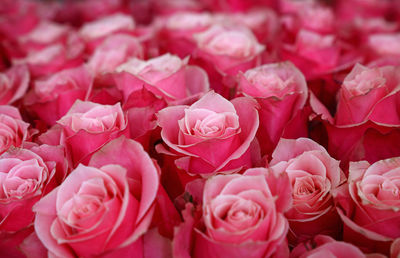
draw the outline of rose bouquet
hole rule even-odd
[[[155,258],[250,257],[400,257],[400,2],[387,0],[303,0],[93,0],[75,1],[3,0],[0,5],[0,258],[134,257]]]

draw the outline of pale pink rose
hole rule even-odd
[[[143,48],[138,39],[132,36],[125,34],[113,34],[108,37],[97,47],[92,55],[88,61],[88,66],[98,78],[112,72],[120,65],[125,62],[131,57],[144,58],[144,52]]]
[[[90,22],[84,24],[79,31],[80,36],[83,38],[87,45],[87,50],[92,53],[98,45],[108,36],[116,33],[127,32],[132,32],[135,28],[135,22],[132,17],[121,13],[117,13],[104,17],[102,17],[94,21]]]
[[[388,255],[390,251],[390,246],[393,241],[400,236],[400,216],[399,211],[400,207],[399,192],[400,164],[400,157],[395,157],[370,164],[366,161],[355,162],[351,162],[349,169],[348,183],[336,190],[334,194],[338,212],[345,225],[343,236],[344,241],[352,243],[360,247],[360,249],[366,252],[379,252]]]
[[[290,258],[322,257],[343,258],[349,257],[360,258],[365,258],[366,256],[355,246],[349,243],[337,241],[330,237],[325,235],[317,235],[311,240],[300,244],[293,249],[290,255]]]
[[[257,103],[253,100],[246,97],[242,97],[229,101],[212,91],[205,95],[199,100],[190,106],[182,105],[167,107],[158,112],[158,123],[161,128],[161,135],[164,142],[170,149],[170,151],[165,150],[161,144],[158,150],[163,153],[172,154],[172,157],[178,158],[175,162],[176,166],[191,174],[198,174],[206,176],[220,172],[228,172],[232,173],[253,165],[252,154],[254,154],[252,143],[254,139],[258,126],[259,122],[257,110]]]
[[[196,217],[196,210],[190,210],[191,206],[187,204],[187,209],[182,213],[185,220],[176,231],[174,239],[174,257],[270,257],[288,257],[288,248],[286,240],[286,234],[288,230],[288,223],[283,214],[290,206],[291,202],[289,181],[286,175],[276,175],[263,168],[248,169],[243,175],[238,174],[232,175],[218,175],[208,179],[202,192],[202,217]]]
[[[39,201],[32,209],[36,212],[35,225],[35,230],[38,237],[51,255],[55,257],[90,257],[94,256],[111,257],[124,257],[128,256],[143,257],[143,235],[150,225],[155,207],[154,205],[159,185],[159,177],[157,169],[148,155],[138,143],[133,141],[120,138],[108,144],[99,152],[93,155],[89,166],[80,165],[66,178],[62,184]]]
[[[10,68],[6,71],[0,73],[0,104],[2,105],[11,104],[23,97],[29,87],[30,77],[29,71],[26,66],[14,66]]]
[[[262,151],[270,155],[281,137],[290,138],[296,138],[307,135],[307,116],[303,115],[302,113],[308,94],[307,84],[303,75],[291,62],[283,62],[281,63],[276,63],[259,66],[248,70],[244,73],[239,73],[239,83],[238,85],[239,91],[248,96],[255,98],[260,106],[259,113],[260,121],[260,125],[257,136],[259,140]]]
[[[10,106],[0,106],[0,154],[6,151],[12,146],[16,147],[20,147],[24,141],[28,139],[29,135],[28,128],[29,124],[23,121],[21,116],[17,108]]]
[[[32,30],[28,33],[21,36],[18,39],[19,48],[26,53],[44,48],[44,47],[60,42],[64,42],[66,41],[71,30],[72,29],[67,26],[48,21],[43,20]]]
[[[193,36],[194,34],[205,30],[211,26],[214,22],[213,16],[209,13],[204,12],[200,13],[196,12],[178,12],[166,18],[166,20],[162,19],[159,21],[162,27],[159,33],[159,39],[161,47],[165,49],[166,52],[170,52],[177,55],[182,58],[192,54],[196,46]]]
[[[195,40],[197,44],[197,50],[195,53],[195,57],[202,59],[214,67],[220,72],[224,74],[236,75],[237,71],[243,71],[255,66],[262,51],[264,51],[265,47],[259,43],[253,33],[249,30],[243,27],[232,26],[228,27],[219,25],[214,25],[205,31],[194,35]]]
[[[0,226],[0,233],[17,233],[17,231],[23,231],[32,224],[34,216],[32,210],[32,206],[57,185],[65,177],[67,169],[63,150],[60,146],[55,146],[43,145],[39,146],[32,144],[26,148],[10,148],[0,156]]]
[[[24,97],[24,104],[27,108],[29,112],[31,112],[37,116],[43,121],[49,125],[54,125],[61,117],[65,115],[77,99],[83,100],[87,100],[92,88],[93,78],[91,74],[85,66],[79,66],[79,67],[63,70],[47,77],[35,80],[32,90]]]
[[[29,52],[28,55],[22,58],[13,58],[11,62],[15,65],[20,64],[24,64],[28,65],[30,71],[33,77],[38,77],[48,75],[61,70],[77,66],[83,63],[84,42],[82,40],[76,33],[70,33],[64,42],[58,42],[49,45],[39,50]]]
[[[132,92],[141,90],[144,86],[148,90],[156,95],[164,98],[168,101],[181,100],[198,97],[202,94],[206,93],[209,89],[208,77],[204,70],[199,67],[187,65],[188,59],[181,59],[174,55],[168,53],[145,61],[135,58],[130,59],[125,63],[117,67],[115,77],[117,88],[121,90],[126,101]]]
[[[345,181],[345,176],[339,166],[339,161],[332,158],[324,148],[310,139],[306,138],[300,138],[296,140],[281,139],[272,155],[272,159],[270,163],[270,169],[276,173],[286,173],[289,177],[292,189],[293,203],[293,207],[285,214],[289,221],[290,228],[289,241],[293,244],[309,239],[318,234],[328,234],[336,237],[339,235],[341,222],[335,208],[334,202],[331,193]]]
[[[83,101],[77,100],[73,105],[66,115],[56,122],[62,126],[63,136],[61,139],[61,143],[66,146],[70,153],[74,166],[76,166],[80,163],[87,163],[90,156],[108,142],[120,136],[120,135],[130,133],[127,130],[127,120],[125,115],[122,110],[120,103],[113,105],[103,105],[87,101]]]
[[[215,14],[215,18],[217,22],[223,24],[227,24],[231,23],[240,26],[245,26],[251,30],[257,38],[259,42],[264,42],[268,44],[274,43],[277,39],[277,37],[280,27],[280,23],[277,15],[272,9],[262,8],[257,8],[244,13]]]
[[[368,37],[367,48],[367,54],[372,60],[381,58],[386,57],[393,57],[400,58],[400,42],[399,44],[400,37],[400,33],[376,33],[378,34],[373,34]]]

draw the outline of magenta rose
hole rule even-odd
[[[286,173],[289,177],[292,189],[293,205],[291,209],[285,214],[289,221],[290,228],[289,241],[293,244],[309,239],[318,234],[324,234],[331,235],[335,237],[339,236],[341,222],[335,208],[332,192],[344,182],[345,177],[339,166],[339,161],[333,159],[323,147],[310,139],[306,138],[300,138],[296,140],[281,139],[272,155],[272,159],[270,163],[270,169],[276,173]]]
[[[92,88],[93,81],[93,77],[85,66],[80,66],[80,67],[63,70],[46,78],[37,79],[34,83],[33,88],[24,98],[24,104],[27,108],[27,109],[49,125],[54,125],[61,117],[65,115],[77,99],[83,100],[87,100]]]
[[[254,151],[251,144],[253,142],[259,123],[257,109],[257,103],[251,99],[246,97],[242,97],[229,101],[212,91],[205,95],[199,100],[190,106],[182,105],[167,107],[158,112],[158,123],[161,128],[161,135],[164,142],[170,150],[165,149],[164,145],[158,145],[158,151],[176,158],[175,163],[177,167],[182,169],[190,174],[198,174],[206,176],[220,172],[228,172],[232,173],[253,165],[252,155]]]
[[[132,92],[140,90],[144,87],[148,90],[156,95],[164,98],[168,101],[191,99],[205,93],[209,90],[209,86],[207,74],[200,67],[187,65],[188,59],[181,59],[174,55],[168,53],[145,61],[135,58],[130,59],[125,63],[117,67],[115,78],[117,86],[123,93],[125,101]]]
[[[290,255],[290,258],[322,257],[343,258],[351,257],[360,258],[365,258],[366,256],[355,246],[349,243],[344,242],[335,240],[328,236],[324,235],[317,235],[311,240],[300,244],[293,249]]]
[[[187,209],[182,213],[185,221],[176,231],[174,239],[174,257],[269,257],[273,256],[280,257],[288,257],[288,251],[286,236],[288,229],[288,223],[283,214],[291,205],[290,186],[286,175],[276,175],[263,168],[248,169],[243,175],[238,174],[230,175],[219,175],[209,178],[205,184],[202,194],[203,202],[200,216],[196,218],[196,210],[190,210],[191,205],[187,205]]]
[[[28,130],[29,124],[23,121],[21,116],[17,108],[11,106],[7,106],[3,105],[5,106],[0,106],[0,154],[6,151],[12,146],[16,147],[20,147],[23,143],[30,135]]]
[[[148,155],[138,143],[120,138],[109,143],[99,152],[93,155],[88,167],[81,164],[68,176],[62,184],[39,201],[33,208],[36,213],[35,224],[35,230],[38,237],[51,255],[58,257],[87,257],[100,256],[107,257],[128,256],[143,257],[143,240],[142,236],[147,230],[151,222],[154,211],[154,204],[159,184],[159,178],[157,169]]]
[[[334,193],[337,204],[337,209],[345,226],[344,228],[343,239],[360,247],[360,249],[366,252],[379,252],[388,255],[390,250],[390,245],[395,239],[400,237],[400,216],[399,212],[400,206],[399,196],[400,158],[396,157],[369,164],[367,161],[354,162],[350,162],[348,183],[342,186],[338,189]]]
[[[61,143],[66,146],[70,153],[74,166],[76,166],[80,163],[87,163],[91,155],[105,144],[121,135],[129,133],[127,130],[127,120],[125,115],[122,110],[120,103],[113,105],[103,105],[87,101],[83,102],[84,101],[77,100],[65,116],[56,122],[62,127],[62,134]]]
[[[257,134],[263,154],[271,154],[276,145],[281,137],[290,138],[295,138],[307,135],[307,116],[302,112],[308,95],[307,84],[303,75],[292,63],[288,62],[268,64],[250,69],[244,73],[239,73],[239,91],[248,96],[255,98],[260,106],[259,112],[260,122],[260,126]]]
[[[14,66],[4,72],[0,72],[0,104],[3,105],[11,104],[23,97],[29,87],[30,77],[29,71],[26,66]]]

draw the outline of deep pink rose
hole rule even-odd
[[[65,145],[70,152],[73,164],[76,166],[80,163],[86,163],[92,154],[108,142],[118,137],[123,134],[130,133],[127,130],[127,120],[122,110],[120,103],[113,105],[103,105],[87,101],[85,102],[77,100],[65,116],[56,122],[62,126],[63,136],[61,143]]]
[[[43,244],[48,250],[50,255],[57,257],[90,257],[102,255],[102,257],[124,257],[128,256],[143,257],[143,240],[142,236],[147,230],[151,222],[154,210],[154,204],[159,184],[159,178],[157,170],[149,156],[137,142],[120,138],[110,143],[93,156],[88,167],[81,164],[68,176],[62,184],[39,201],[33,208],[36,213],[35,224],[35,232]]]
[[[338,0],[336,4],[336,14],[339,20],[344,20],[348,21],[353,19],[357,17],[371,18],[378,17],[385,17],[385,15],[389,14],[392,3],[390,1],[368,0],[369,1],[361,0]]]
[[[28,139],[29,135],[28,128],[29,124],[23,121],[21,116],[17,108],[10,106],[0,106],[0,154],[4,152],[12,146],[16,147],[20,147],[24,141]]]
[[[93,77],[86,67],[87,66],[80,66],[80,67],[63,70],[48,77],[39,79],[36,80],[33,85],[33,89],[25,96],[24,103],[27,109],[49,125],[54,125],[61,117],[65,115],[77,99],[83,100],[87,100],[92,88],[93,81]]]
[[[322,257],[343,258],[351,257],[360,258],[365,258],[366,256],[355,246],[349,243],[344,242],[335,240],[328,236],[324,235],[317,235],[311,240],[300,244],[293,249],[290,255],[290,258]]]
[[[120,13],[116,13],[108,16],[102,17],[94,21],[90,22],[84,24],[79,31],[80,35],[87,44],[87,49],[90,53],[94,51],[97,46],[108,36],[116,33],[125,32],[132,32],[135,28],[135,22],[131,16]]]
[[[29,87],[30,77],[29,71],[26,66],[14,66],[4,72],[0,73],[0,104],[2,105],[11,104],[16,101],[23,97]]]
[[[248,169],[243,175],[238,174],[232,175],[219,175],[209,178],[205,184],[202,194],[203,199],[201,217],[196,218],[196,210],[190,210],[191,206],[187,204],[187,209],[182,213],[185,221],[176,231],[174,239],[174,257],[269,257],[273,256],[280,257],[288,257],[288,251],[286,236],[288,229],[288,223],[283,214],[291,205],[290,186],[286,175],[276,175],[263,168]]]
[[[175,54],[182,58],[192,54],[196,46],[195,41],[193,37],[194,34],[205,30],[211,26],[215,22],[213,17],[210,13],[202,12],[204,13],[192,12],[177,12],[163,20],[159,21],[162,27],[159,35],[160,45],[167,51]]]
[[[334,193],[337,204],[337,209],[345,226],[344,228],[343,239],[360,247],[360,249],[366,252],[380,252],[388,255],[390,250],[390,246],[393,241],[400,236],[400,216],[399,211],[400,207],[399,190],[400,166],[400,158],[396,157],[376,162],[372,164],[365,161],[355,162],[350,162],[348,183],[342,186]]]
[[[125,63],[117,67],[115,77],[117,86],[123,93],[125,101],[132,92],[140,90],[144,87],[151,92],[158,96],[163,97],[166,101],[182,100],[190,98],[195,98],[202,94],[206,93],[209,89],[208,77],[204,70],[199,67],[187,65],[188,59],[181,59],[175,55],[167,54],[150,59],[146,61],[135,58],[130,59]]]
[[[339,161],[333,159],[323,147],[310,139],[306,138],[300,138],[296,140],[281,139],[272,155],[272,159],[270,163],[270,169],[276,173],[287,173],[292,187],[293,207],[285,214],[289,221],[290,228],[289,241],[294,244],[309,239],[318,234],[326,234],[338,237],[340,230],[340,220],[337,214],[331,192],[339,187],[344,181],[345,177],[339,166]]]
[[[296,138],[307,135],[307,116],[302,113],[308,94],[307,84],[303,75],[292,63],[288,62],[268,64],[250,69],[245,72],[239,74],[239,91],[248,96],[255,98],[260,106],[259,112],[260,126],[257,134],[263,154],[271,154],[276,145],[281,137],[290,138]]]
[[[398,145],[400,141],[400,120],[395,110],[399,104],[398,98],[400,90],[399,84],[400,80],[399,72],[400,67],[394,66],[388,66],[373,68],[368,68],[361,65],[357,64],[350,73],[346,76],[338,93],[338,101],[334,124],[331,122],[325,122],[329,142],[328,147],[331,154],[345,162],[350,161],[366,160],[370,162],[374,162],[378,160],[400,155]]]
[[[182,105],[167,107],[158,112],[158,123],[161,128],[161,135],[164,142],[170,149],[170,151],[165,150],[163,145],[159,145],[158,150],[163,153],[171,154],[178,158],[175,162],[176,166],[191,174],[211,175],[220,172],[228,172],[232,173],[253,165],[252,157],[253,151],[251,144],[253,142],[258,126],[259,122],[257,110],[257,103],[251,99],[246,97],[236,98],[230,102],[211,90],[199,100],[190,106]]]

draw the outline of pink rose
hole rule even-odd
[[[338,19],[348,21],[353,19],[357,17],[371,18],[378,17],[385,17],[391,11],[390,9],[392,4],[391,1],[367,0],[369,1],[359,0],[340,0],[336,2],[336,7],[337,15]]]
[[[265,46],[261,45],[250,30],[243,26],[231,25],[227,26],[215,25],[204,31],[194,35],[197,47],[193,55],[195,62],[204,68],[210,76],[211,88],[221,94],[225,97],[229,97],[231,89],[235,87],[235,81],[234,76],[240,71],[244,71],[258,65],[261,61],[261,53],[265,50]]]
[[[239,72],[239,90],[244,94],[255,98],[260,106],[259,113],[260,121],[260,125],[257,136],[259,140],[263,153],[270,155],[281,137],[290,138],[296,138],[307,135],[307,116],[302,113],[308,94],[307,84],[303,75],[291,62],[283,62],[260,66],[247,70],[244,74]]]
[[[228,172],[232,173],[253,165],[252,155],[254,151],[251,145],[254,139],[259,123],[257,109],[257,104],[252,99],[244,97],[234,99],[231,102],[212,91],[205,95],[199,100],[190,106],[182,105],[167,107],[158,112],[158,123],[161,128],[161,135],[164,142],[170,149],[170,152],[161,145],[158,146],[158,150],[171,156],[177,158],[175,161],[176,166],[191,174],[211,175],[220,172]]]
[[[125,101],[132,92],[140,90],[144,87],[151,92],[166,99],[167,101],[182,100],[190,98],[195,98],[209,90],[208,78],[206,73],[200,68],[196,66],[191,66],[187,65],[188,59],[181,59],[175,55],[166,54],[153,58],[146,61],[135,58],[130,59],[125,63],[117,67],[115,77],[117,86],[123,93]]]
[[[77,100],[65,116],[56,122],[62,126],[63,136],[60,143],[65,144],[71,155],[72,161],[75,166],[81,163],[87,163],[90,156],[108,142],[120,136],[120,135],[128,133],[127,128],[127,120],[122,110],[120,103],[113,105],[103,105],[87,101],[85,102]]]
[[[116,33],[127,32],[132,32],[135,28],[135,23],[132,17],[121,13],[117,13],[104,17],[102,17],[94,21],[86,23],[82,26],[79,32],[80,35],[84,40],[87,44],[87,48],[90,53],[94,51],[97,46],[108,36]]]
[[[399,44],[400,37],[400,33],[376,33],[378,34],[373,34],[368,37],[367,48],[368,53],[367,54],[372,60],[382,58],[400,58],[400,42]]]
[[[30,77],[29,71],[26,66],[14,66],[4,72],[0,73],[0,104],[2,105],[11,104],[23,97],[29,87]]]
[[[334,125],[330,122],[325,122],[329,141],[329,151],[336,157],[346,162],[349,161],[367,160],[371,162],[395,156],[400,154],[398,147],[400,140],[400,130],[399,132],[400,121],[396,111],[398,105],[399,87],[400,78],[399,75],[400,67],[389,66],[374,68],[368,68],[358,64],[353,69],[346,77],[338,93],[338,102]]]
[[[28,139],[29,135],[28,128],[29,124],[23,121],[21,116],[17,108],[10,106],[0,106],[0,154],[8,150],[12,146],[16,147],[20,147],[24,141]]]
[[[164,20],[158,21],[163,24],[159,35],[160,45],[167,51],[175,54],[182,58],[192,54],[196,46],[195,41],[193,37],[194,34],[205,30],[211,26],[214,21],[213,17],[210,13],[202,12],[204,13],[192,12],[179,12],[170,16]]]
[[[33,85],[33,89],[25,96],[24,103],[27,109],[49,125],[54,125],[61,117],[65,115],[77,99],[83,100],[87,100],[92,88],[93,79],[92,76],[85,66],[80,66],[80,67],[63,70],[46,78],[37,79]]]
[[[30,72],[34,78],[38,77],[52,74],[53,73],[65,69],[78,66],[83,63],[83,54],[85,46],[81,38],[75,33],[70,33],[66,39],[62,42],[58,42],[49,45],[39,50],[29,52],[25,57],[19,58],[13,58],[12,61],[14,65],[20,64],[24,64],[28,65]]]
[[[293,249],[290,255],[290,258],[320,257],[345,258],[349,257],[360,258],[365,258],[366,256],[355,246],[345,242],[340,241],[336,241],[330,237],[325,235],[317,235],[311,240],[300,244]]]
[[[400,225],[398,182],[400,175],[400,158],[396,157],[376,162],[371,164],[366,161],[354,162],[350,162],[348,183],[342,186],[334,192],[338,212],[345,225],[343,235],[343,239],[358,246],[365,252],[380,252],[388,255],[392,241],[400,236],[399,224]]]
[[[35,224],[35,230],[38,237],[51,255],[58,257],[89,257],[103,255],[107,257],[128,256],[143,257],[143,240],[142,236],[147,230],[151,222],[154,211],[154,204],[159,184],[158,172],[151,159],[139,144],[131,140],[120,138],[109,143],[99,152],[93,155],[88,167],[81,164],[66,178],[62,184],[39,201],[33,208],[36,213]]]
[[[66,174],[66,165],[63,151],[61,147],[45,145],[38,146],[32,145],[27,148],[10,148],[0,156],[0,183],[1,187],[0,196],[0,231],[4,232],[15,232],[29,226],[33,222],[34,214],[31,209],[34,204],[43,196],[55,187],[58,182],[63,179]]]
[[[174,257],[269,257],[273,255],[277,257],[288,257],[288,252],[286,240],[286,235],[288,228],[288,222],[282,213],[289,208],[291,203],[289,182],[285,175],[278,176],[261,167],[247,170],[243,175],[238,174],[232,175],[219,175],[209,178],[205,184],[202,194],[203,199],[201,217],[196,217],[196,210],[190,210],[191,206],[187,204],[187,209],[182,213],[185,220],[176,231],[174,239]],[[191,235],[185,236],[192,231]]]
[[[287,173],[292,187],[293,207],[285,214],[289,221],[290,228],[289,241],[295,244],[304,240],[309,239],[318,234],[327,234],[338,237],[340,228],[340,220],[337,214],[331,193],[344,182],[345,177],[339,166],[339,161],[332,158],[324,148],[315,142],[307,138],[300,138],[296,140],[281,139],[272,155],[272,159],[270,163],[270,169],[276,173]]]
[[[214,25],[205,31],[194,35],[198,49],[195,55],[197,57],[203,59],[207,62],[212,63],[219,72],[234,75],[239,71],[243,71],[254,66],[257,62],[257,58],[265,48],[263,45],[259,44],[257,40],[251,31],[243,27],[224,27],[220,25]]]
[[[88,66],[92,71],[95,75],[99,79],[112,72],[120,65],[125,62],[132,57],[143,58],[144,54],[143,48],[138,39],[132,36],[124,34],[113,34],[105,39],[96,49],[88,61]]]

